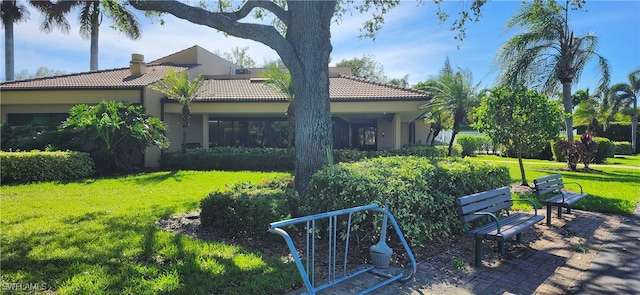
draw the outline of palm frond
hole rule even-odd
[[[92,6],[93,6],[92,2],[85,2],[82,7],[79,14],[78,19],[80,26],[79,32],[81,37],[86,40],[90,39],[92,27],[92,23],[93,11]]]

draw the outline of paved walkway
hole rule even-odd
[[[575,294],[640,294],[640,206],[638,206],[632,216],[624,219],[622,224],[610,238],[608,243],[603,246],[584,275],[581,284],[576,290]]]
[[[396,282],[375,291],[371,294],[385,295],[398,294],[455,294],[607,294],[640,294],[640,205],[635,216],[629,217],[575,210],[559,219],[554,214],[551,227],[547,227],[543,221],[531,228],[536,237],[525,251],[517,253],[490,265],[485,261],[483,267],[477,268],[469,266],[455,272],[444,274],[426,261],[419,263],[416,275],[408,282],[403,284]],[[367,274],[320,292],[319,294],[353,294],[374,284],[378,280],[375,276]],[[490,251],[491,243],[487,244],[485,251]],[[301,293],[307,290],[302,289],[292,293]],[[545,214],[543,207],[538,214]],[[473,249],[468,256],[473,257]]]

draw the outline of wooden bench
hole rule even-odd
[[[534,179],[534,182],[536,194],[542,204],[546,205],[547,211],[547,219],[546,223],[549,227],[551,224],[551,213],[553,205],[558,207],[557,214],[558,218],[562,218],[562,209],[563,207],[567,208],[567,213],[570,214],[572,204],[587,196],[587,194],[583,193],[582,187],[579,183],[571,182],[564,183],[560,174],[555,174]],[[576,184],[580,189],[579,193],[566,190],[565,188],[565,184]]]
[[[482,266],[483,247],[482,246],[483,240],[498,240],[500,254],[504,256],[504,241],[516,235],[518,242],[521,242],[521,232],[529,227],[542,220],[545,216],[537,215],[536,204],[531,200],[512,200],[509,187],[505,187],[461,197],[456,200],[456,205],[465,233],[469,236],[475,237],[475,266]],[[511,213],[510,209],[514,201],[523,201],[528,202],[534,207],[534,213],[530,214],[522,212]],[[487,223],[481,224],[472,230],[471,225],[480,222],[476,220],[487,217]]]

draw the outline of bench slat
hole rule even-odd
[[[480,200],[493,197],[494,196],[502,194],[509,194],[510,196],[510,192],[509,187],[505,186],[500,188],[488,191],[481,192],[469,195],[463,197],[457,198],[456,203],[463,206],[468,204],[471,203],[477,202]]]
[[[516,213],[500,220],[501,228],[501,234],[497,233],[496,223],[491,223],[479,228],[472,230],[469,235],[474,237],[481,238],[488,240],[505,240],[510,238],[545,218],[541,215],[532,215],[524,213]]]
[[[587,194],[570,193],[566,193],[564,196],[564,202],[561,200],[563,200],[563,196],[562,195],[558,195],[545,200],[541,201],[542,204],[549,205],[565,205],[563,206],[571,205],[574,203],[587,196]]]
[[[456,201],[459,215],[461,216],[463,223],[468,223],[483,217],[486,215],[476,215],[475,212],[484,212],[495,213],[504,210],[509,209],[512,205],[511,195],[508,187],[504,187],[497,189],[474,194],[459,198]]]

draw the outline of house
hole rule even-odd
[[[182,139],[181,120],[181,104],[162,96],[147,87],[163,78],[167,70],[188,71],[190,78],[202,74],[205,78],[203,85],[205,91],[191,104],[191,124],[188,130],[188,146],[196,147],[233,146],[286,146],[287,119],[286,114],[288,103],[286,97],[264,83],[265,79],[260,76],[261,69],[241,69],[232,63],[198,46],[194,46],[148,63],[141,54],[133,54],[128,67],[0,83],[1,107],[1,120],[10,124],[20,124],[36,117],[59,122],[66,117],[70,108],[76,104],[95,104],[105,100],[123,100],[144,106],[149,114],[158,117],[167,124],[171,151],[180,149]],[[430,100],[431,96],[421,91],[366,80],[350,76],[350,68],[330,68],[330,105],[334,129],[334,143],[336,148],[347,148],[377,150],[395,150],[406,144],[426,142],[429,126],[423,123],[423,111],[418,107]],[[159,149],[149,148],[145,154],[145,166],[157,166],[160,153]]]

